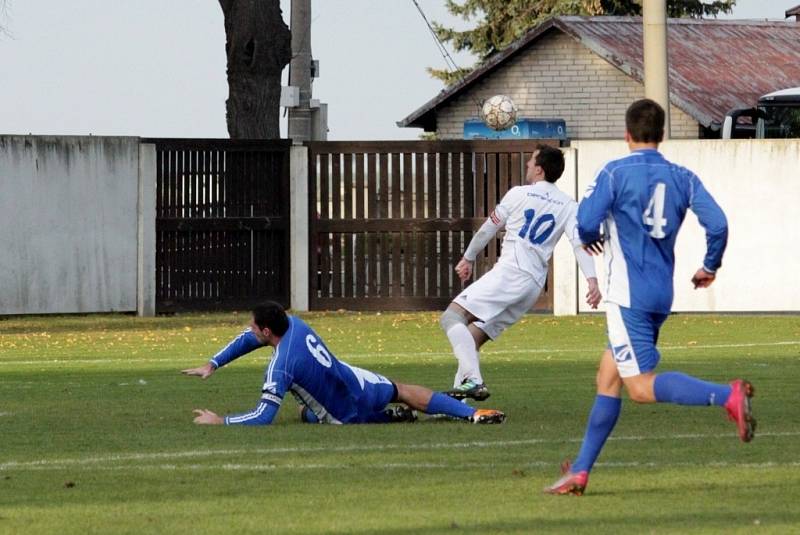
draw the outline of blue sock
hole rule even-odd
[[[319,424],[319,419],[308,406],[303,406],[301,416],[301,421],[304,423],[308,423]]]
[[[447,395],[438,392],[434,392],[428,404],[426,414],[441,414],[461,418],[469,418],[475,413],[476,409]]]
[[[613,430],[621,411],[621,399],[598,394],[590,414],[589,419],[580,452],[571,469],[573,473],[591,470],[606,440]]]
[[[665,402],[683,405],[703,406],[714,405],[722,406],[727,401],[732,389],[730,385],[726,385],[707,382],[698,379],[678,372],[667,372],[656,376],[654,383],[654,391],[657,402],[661,403]]]

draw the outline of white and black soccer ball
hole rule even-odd
[[[495,95],[484,101],[481,107],[481,118],[487,126],[495,130],[504,130],[509,128],[516,123],[518,110],[512,99],[506,95]]]

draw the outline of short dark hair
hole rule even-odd
[[[283,336],[289,328],[289,320],[285,311],[281,305],[273,301],[267,301],[254,307],[252,311],[254,322],[260,329],[269,328],[271,332],[277,336]]]
[[[565,166],[565,162],[563,154],[560,149],[549,145],[540,144],[534,149],[538,152],[535,163],[543,169],[546,181],[553,183],[557,181],[563,173]]]
[[[626,128],[633,141],[643,143],[659,143],[663,141],[665,120],[665,111],[659,104],[650,99],[642,99],[636,101],[629,106],[626,112],[625,117]]]

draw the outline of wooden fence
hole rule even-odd
[[[539,141],[403,141],[397,142],[314,142],[309,144],[310,250],[310,305],[311,309],[397,310],[443,309],[463,287],[453,270],[472,236],[509,188],[523,183],[526,162]],[[500,251],[500,239],[496,239],[478,259],[475,276],[480,276],[495,263]],[[534,310],[552,310],[552,294],[548,283]]]
[[[196,139],[150,139],[143,142],[156,144],[157,159],[156,244],[156,307],[158,312],[207,309],[244,309],[267,298],[289,305],[289,141],[247,141]]]

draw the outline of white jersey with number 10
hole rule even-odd
[[[577,203],[554,184],[544,181],[530,185],[518,186],[509,190],[491,214],[491,220],[498,225],[505,224],[506,231],[498,264],[510,265],[530,274],[542,286],[547,276],[549,262],[556,244],[564,232],[575,248],[581,246],[576,227]]]

